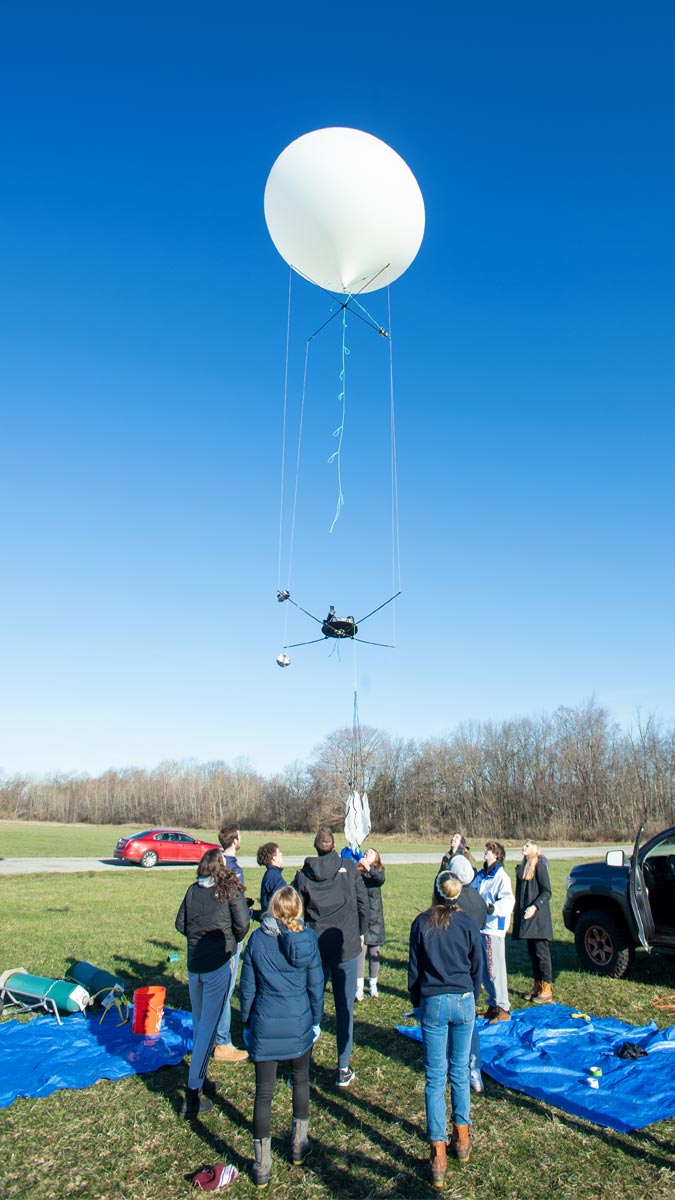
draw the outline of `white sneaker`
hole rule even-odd
[[[371,998],[378,998],[379,994],[376,983],[371,983],[369,988]]]
[[[364,998],[364,980],[357,980],[357,987],[355,995],[356,1002],[362,1002]]]
[[[482,1094],[484,1091],[484,1087],[481,1072],[478,1068],[472,1068],[470,1071],[470,1086],[471,1090],[478,1094]]]

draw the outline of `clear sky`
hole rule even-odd
[[[26,3],[0,16],[0,366],[3,649],[0,696],[0,768],[7,772],[88,771],[188,758],[231,761],[241,755],[266,774],[307,756],[328,731],[350,724],[356,677],[361,721],[405,737],[441,735],[463,721],[541,713],[594,698],[627,728],[638,708],[673,721],[675,156],[674,9],[670,3],[355,5],[179,3]],[[300,134],[332,124],[359,127],[387,141],[413,169],[426,201],[427,228],[420,255],[391,291],[403,595],[395,608],[397,650],[319,645],[292,652],[292,667],[280,671],[283,610],[276,602],[281,440],[288,270],[269,239],[263,215],[264,182],[278,153]],[[333,536],[334,476],[326,460],[337,415],[339,347],[334,324],[321,338],[307,399],[308,438],[300,483],[292,594],[312,612],[362,615],[391,594],[386,343],[351,323],[344,512]],[[305,339],[328,315],[328,298],[297,279],[292,317],[290,401],[297,406]],[[387,642],[393,633],[391,609],[364,626],[363,635]],[[314,636],[317,626],[293,613],[289,641]],[[378,292],[367,306],[386,325],[386,293]]]

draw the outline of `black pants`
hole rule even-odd
[[[543,939],[527,938],[526,942],[532,966],[532,971],[535,982],[543,982],[552,983],[552,967],[550,951],[548,940]]]
[[[255,1139],[269,1138],[271,1129],[271,1108],[278,1067],[278,1061],[255,1062],[256,1080],[256,1089],[253,1121]],[[311,1047],[303,1056],[291,1061],[293,1117],[299,1120],[306,1120],[309,1116],[309,1068],[311,1053]]]

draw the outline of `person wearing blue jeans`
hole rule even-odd
[[[182,1116],[193,1117],[212,1108],[211,1096],[218,1086],[207,1078],[207,1067],[216,1036],[216,1029],[223,1002],[223,995],[231,977],[231,962],[248,930],[250,919],[242,885],[238,877],[226,868],[220,851],[215,848],[206,852],[199,863],[196,882],[187,890],[176,917],[175,928],[187,938],[187,958],[189,991],[192,1009],[193,1043],[186,1096],[180,1111]]]
[[[433,1186],[443,1187],[447,1166],[446,1085],[449,1076],[451,1093],[452,1149],[459,1162],[467,1162],[470,1156],[470,1052],[475,1019],[475,1001],[480,991],[482,970],[481,937],[477,924],[460,909],[457,902],[462,886],[461,881],[444,872],[436,881],[436,903],[413,921],[410,933],[408,987],[413,1006],[419,1008],[424,1055],[427,1139],[430,1143],[430,1167]]]
[[[472,1035],[475,1018],[475,1003],[473,991],[460,994],[443,993],[421,998],[420,1016],[423,1038],[425,1074],[425,1105],[427,1117],[427,1135],[430,1142],[445,1142],[447,1137],[445,1093],[448,1076],[451,1084],[452,1124],[458,1126],[470,1126],[470,1086],[468,1069]]]
[[[238,944],[236,952],[230,961],[230,974],[217,1028],[213,1056],[216,1061],[231,1063],[248,1060],[247,1050],[241,1050],[233,1045],[231,1034],[231,1001],[235,986],[241,953],[241,945]],[[244,872],[237,859],[236,855],[240,847],[240,834],[238,826],[232,822],[223,824],[219,832],[219,840],[222,847],[225,866],[236,875],[243,887],[244,883]]]
[[[457,900],[458,907],[475,921],[479,929],[483,930],[487,916],[487,905],[478,891],[471,886],[474,878],[474,871],[467,858],[461,853],[451,858],[448,871],[463,884],[462,890]],[[478,1029],[474,1022],[470,1056],[470,1084],[473,1091],[481,1094],[484,1090],[481,1072],[481,1064],[480,1043]],[[435,891],[433,904],[439,897]],[[437,878],[440,879],[444,873],[442,870]]]

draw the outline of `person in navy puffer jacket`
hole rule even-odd
[[[324,978],[316,933],[302,924],[302,901],[293,888],[286,886],[275,892],[259,927],[249,940],[243,963],[240,984],[240,1008],[250,1057],[256,1069],[256,1090],[253,1121],[254,1155],[253,1180],[257,1187],[265,1187],[271,1172],[271,1105],[279,1062],[290,1061],[293,1089],[292,1162],[301,1166],[312,1149],[308,1134],[309,1112],[309,1068],[312,1046],[318,1035],[323,1009]]]

